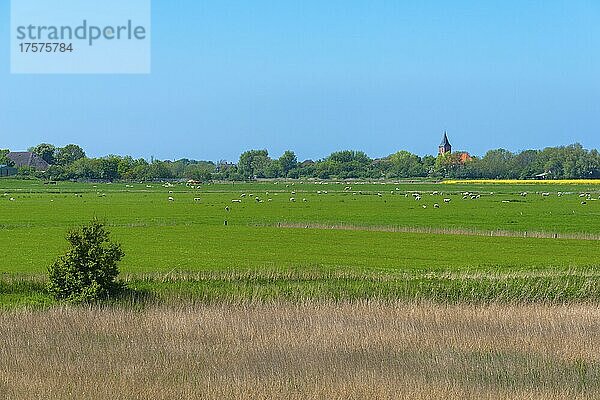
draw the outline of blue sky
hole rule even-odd
[[[218,159],[237,160],[240,152],[252,148],[267,148],[275,158],[287,149],[295,150],[300,159],[321,158],[338,149],[364,150],[374,158],[405,149],[421,155],[434,153],[445,129],[454,147],[480,155],[489,149],[503,147],[514,151],[580,142],[587,148],[600,148],[600,4],[597,0],[399,1],[304,0],[300,1],[154,0],[152,18],[152,73],[148,75],[10,75],[9,49],[10,3],[2,0],[0,6],[0,84],[0,147],[21,150],[40,142],[81,144],[90,155],[130,154],[136,157]]]

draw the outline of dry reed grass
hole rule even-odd
[[[371,302],[313,302],[301,304],[284,303],[233,305],[221,304],[178,308],[156,307],[136,311],[122,308],[54,308],[47,310],[17,310],[0,312],[0,399],[266,399],[275,398],[298,399],[567,399],[600,398],[600,307],[589,305],[445,305],[429,303]]]

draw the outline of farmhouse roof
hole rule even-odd
[[[32,167],[38,170],[47,170],[50,165],[47,162],[37,155],[31,152],[9,152],[6,157],[12,161],[16,167]]]

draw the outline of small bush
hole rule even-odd
[[[115,281],[119,273],[117,264],[123,258],[124,254],[119,244],[109,240],[109,233],[101,222],[94,220],[88,224],[69,232],[66,238],[71,246],[67,253],[57,259],[48,269],[50,283],[48,287],[51,294],[58,300],[63,300],[74,303],[95,302],[107,299],[116,295],[123,286]]]

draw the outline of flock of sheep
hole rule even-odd
[[[408,197],[412,196],[415,201],[420,201],[423,197],[422,192],[402,192],[397,188],[389,193],[393,195],[404,195],[404,197]],[[380,192],[362,191],[352,191],[352,186],[348,186],[340,193],[345,193],[355,195],[369,195],[376,194],[379,198],[383,198],[384,194]],[[241,193],[239,199],[232,199],[231,202],[240,204],[244,198],[254,199],[258,203],[263,203],[264,200],[252,193]],[[462,192],[457,194],[464,200],[476,200],[481,198],[482,194],[471,192]],[[586,205],[588,201],[597,201],[592,197],[591,193],[580,193],[578,196],[586,199],[580,205]],[[292,197],[289,197],[289,202],[296,202],[296,191],[293,189],[290,193]],[[428,194],[434,196],[444,196],[443,192],[433,191]],[[453,199],[449,197],[443,197],[443,204],[449,204]],[[535,192],[545,198],[552,194],[548,192]],[[572,195],[572,192],[557,192],[558,197],[565,195]],[[322,190],[318,190],[315,194],[320,195],[328,194],[328,191]],[[510,203],[516,200],[512,200],[502,199],[500,203]],[[440,203],[433,203],[433,208],[440,208]],[[528,192],[522,192],[518,194],[523,197],[527,196]],[[302,198],[302,202],[308,202],[308,198]],[[488,196],[494,196],[495,192],[490,192]],[[267,201],[272,202],[273,198],[268,198]],[[421,206],[427,208],[426,203]],[[195,198],[194,201],[199,201],[199,198]],[[168,200],[172,201],[171,196]],[[265,195],[269,195],[268,191]],[[229,206],[226,210],[229,211]]]
[[[337,193],[357,195],[375,195],[380,198],[384,197],[383,192],[365,191],[359,190],[354,192],[352,186],[346,186],[343,190]],[[404,195],[404,197],[412,197],[416,201],[421,201],[424,195],[423,192],[403,192],[397,186],[394,190],[390,191],[390,195]],[[232,199],[231,202],[238,204],[247,199],[251,199],[257,203],[263,203],[265,200],[253,193],[241,193],[240,198]],[[446,195],[457,195],[461,196],[463,200],[476,200],[481,198],[482,194],[471,192],[463,192]],[[581,199],[580,204],[585,206],[591,201],[600,200],[593,197],[592,193],[587,192],[577,194]],[[448,204],[452,201],[452,197],[445,197],[443,192],[433,191],[429,192],[425,192],[432,196],[443,196],[443,203]],[[296,190],[290,188],[290,192],[289,202],[294,203],[297,201],[297,194]],[[174,192],[169,190],[167,200],[170,202],[175,202]],[[545,198],[553,194],[549,192],[536,192],[535,194]],[[559,197],[576,194],[572,192],[558,192],[555,194]],[[326,195],[330,192],[326,190],[318,190],[314,192],[318,195]],[[266,202],[272,202],[273,198],[269,196],[269,192],[265,192]],[[161,185],[166,188],[170,188],[175,186],[169,182]],[[501,203],[510,203],[516,200],[501,199]],[[527,197],[530,193],[526,192],[522,192],[518,195],[522,197]],[[203,200],[199,197],[194,197],[193,201],[199,203]],[[433,208],[439,209],[441,202],[433,204]],[[105,197],[107,194],[98,192],[98,197]],[[13,202],[16,201],[16,197],[9,197],[9,201]],[[294,186],[294,182],[290,184],[286,184],[286,188]],[[276,196],[280,193],[285,193],[284,191],[280,191],[272,194]],[[133,188],[133,185],[127,184],[125,188]],[[303,197],[301,202],[308,202],[307,198]],[[493,196],[495,192],[490,192],[488,196]],[[427,204],[422,204],[422,208],[427,208]],[[4,198],[9,196],[8,193],[4,193]],[[152,188],[152,185],[146,185],[146,188]],[[190,186],[193,189],[198,189],[199,187]],[[79,198],[82,194],[74,194]],[[230,207],[226,207],[228,212]],[[95,189],[98,186],[94,185]]]

